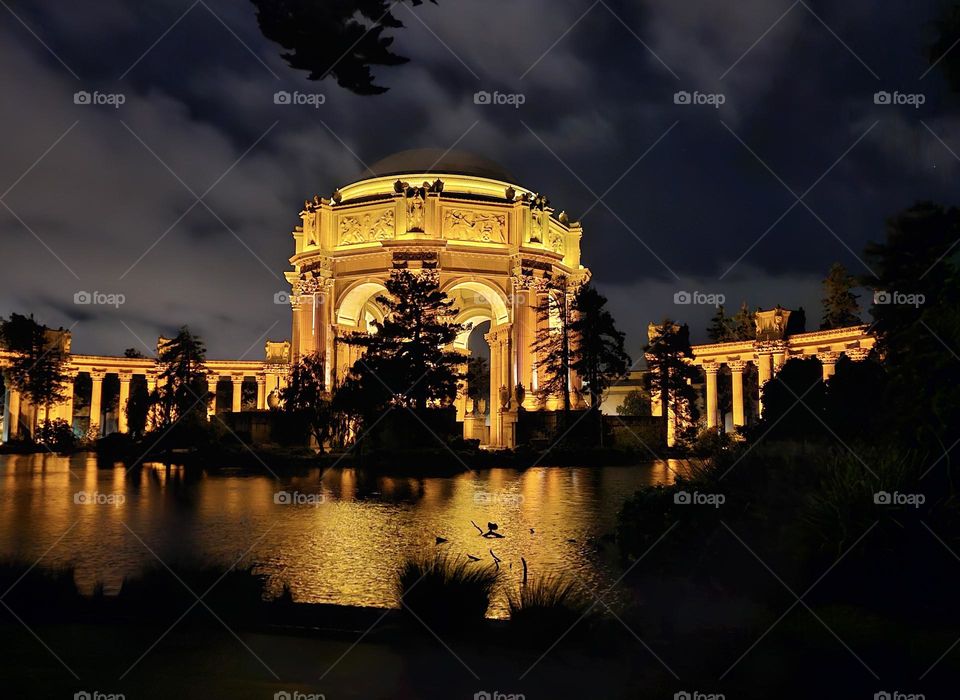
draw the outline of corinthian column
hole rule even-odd
[[[702,365],[706,375],[706,393],[707,428],[716,428],[718,424],[718,407],[717,384],[717,377],[720,367],[719,363],[713,362],[711,363]]]
[[[130,384],[132,377],[132,373],[128,372],[123,372],[118,374],[119,382],[118,415],[118,429],[120,433],[128,433],[128,423],[127,406],[130,394]]]
[[[836,362],[838,361],[840,353],[838,352],[821,352],[816,354],[822,365],[822,380],[826,383],[835,373]]]
[[[757,353],[758,382],[760,391],[760,401],[759,410],[761,417],[763,413],[763,408],[762,393],[764,385],[772,378],[772,353]]]
[[[730,361],[727,364],[731,371],[732,397],[733,424],[735,427],[745,425],[745,415],[743,393],[743,374],[746,364],[744,361]]]
[[[90,406],[90,428],[95,424],[98,426],[97,436],[102,435],[101,415],[102,409],[101,403],[102,399],[102,383],[106,373],[101,370],[92,370],[89,372],[92,383]]]

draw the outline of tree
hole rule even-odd
[[[453,302],[439,287],[439,274],[434,270],[424,270],[417,273],[406,270],[394,270],[385,284],[388,294],[377,296],[376,301],[386,312],[383,322],[374,321],[375,332],[354,335],[347,342],[365,348],[365,353],[352,367],[345,386],[337,391],[356,392],[360,408],[379,411],[388,404],[422,410],[433,404],[450,402],[456,397],[463,375],[458,371],[464,360],[462,355],[447,348],[466,327],[451,320],[456,313]]]
[[[649,391],[660,402],[660,413],[666,421],[670,421],[670,409],[673,408],[675,427],[682,428],[687,424],[693,426],[697,418],[696,393],[690,383],[700,377],[697,368],[688,362],[694,357],[689,338],[689,328],[685,325],[678,325],[669,319],[665,319],[660,325],[651,324],[648,330],[649,341],[644,350],[648,368],[647,379]]]
[[[67,375],[66,370],[67,355],[63,345],[64,331],[54,331],[36,322],[32,315],[28,317],[14,313],[8,319],[0,320],[0,343],[15,355],[10,360],[9,375],[12,386],[30,401],[35,406],[31,434],[35,436],[41,407],[46,413],[55,404],[66,398]]]
[[[707,330],[707,334],[710,340],[715,343],[729,342],[735,340],[734,325],[734,318],[726,317],[724,306],[719,305],[715,314],[711,320],[710,325]]]
[[[859,325],[862,321],[859,315],[860,309],[857,300],[859,296],[852,291],[856,285],[856,280],[841,263],[834,263],[823,281],[823,296],[822,300],[823,316],[820,328],[824,330]]]
[[[732,318],[731,326],[733,335],[731,339],[737,341],[754,340],[756,337],[755,312],[751,311],[746,302],[743,302],[737,313]]]
[[[625,395],[623,402],[617,408],[617,414],[621,416],[649,416],[651,412],[649,391],[645,389],[634,389]]]
[[[960,92],[960,58],[954,49],[960,39],[960,3],[944,4],[941,15],[932,24],[938,38],[926,47],[926,53],[931,66],[939,66],[950,88],[955,92]]]
[[[345,0],[321,2],[316,0],[251,0],[256,8],[259,27],[266,38],[279,44],[287,51],[281,56],[294,69],[308,71],[310,80],[321,80],[329,76],[335,77],[339,85],[355,93],[363,95],[384,93],[387,88],[373,84],[372,66],[393,66],[405,63],[410,59],[391,52],[393,36],[384,36],[385,30],[403,28],[403,24],[393,13],[394,6],[407,1],[412,6],[422,5],[422,0],[398,0],[389,3],[385,0]]]
[[[467,397],[475,401],[482,399],[488,399],[490,395],[490,375],[489,364],[486,358],[481,356],[471,357],[467,364],[466,382],[467,386]]]
[[[145,355],[136,348],[131,347],[124,350],[123,357],[133,359],[145,359]]]
[[[281,392],[284,412],[304,416],[312,436],[321,452],[331,435],[333,426],[333,414],[330,395],[326,387],[324,360],[319,353],[304,356],[292,369],[289,383]]]
[[[606,308],[607,299],[590,284],[581,284],[575,293],[572,303],[573,317],[568,327],[574,339],[570,368],[583,379],[590,398],[591,408],[598,411],[602,402],[604,393],[614,381],[626,376],[631,360],[624,348],[625,334],[617,329],[613,316]]]
[[[864,285],[875,289],[872,309],[878,340],[876,352],[883,360],[889,381],[885,406],[889,414],[888,425],[901,428],[901,435],[923,442],[935,439],[945,450],[960,434],[960,399],[955,388],[960,382],[960,367],[955,354],[960,346],[960,246],[960,209],[943,207],[930,202],[923,202],[888,220],[886,242],[870,245],[866,249],[867,262],[875,274],[865,278]]]
[[[121,406],[119,410],[126,410],[128,429],[132,436],[139,437],[145,432],[150,409],[150,396],[145,382],[136,380],[131,382],[130,394],[125,407]]]
[[[205,360],[206,348],[202,341],[191,333],[188,327],[182,326],[175,338],[162,341],[158,355],[158,362],[161,368],[156,389],[152,401],[158,409],[158,422],[161,427],[170,425],[174,422],[188,417],[206,420],[206,410],[210,396],[207,389]]]
[[[537,392],[541,400],[554,396],[561,397],[564,415],[570,412],[570,374],[572,358],[571,331],[570,327],[572,315],[566,276],[558,276],[551,281],[548,291],[537,305],[537,329],[531,351],[537,359],[538,375],[539,380]]]
[[[789,359],[781,368],[761,389],[763,405],[763,422],[770,427],[765,430],[779,438],[822,438],[829,435],[824,425],[827,414],[825,385],[822,381],[822,369],[820,361],[814,357]]]

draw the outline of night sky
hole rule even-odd
[[[357,97],[330,80],[312,83],[280,58],[281,48],[260,35],[253,4],[239,0],[159,0],[148,2],[4,2],[0,10],[0,125],[4,138],[0,171],[1,313],[31,312],[47,325],[73,328],[75,352],[118,354],[187,323],[207,341],[210,357],[260,359],[264,340],[290,337],[290,308],[273,303],[294,248],[291,233],[304,199],[363,176],[364,166],[400,149],[427,147],[473,151],[502,163],[521,184],[548,195],[553,206],[584,222],[583,258],[628,336],[629,351],[639,357],[647,322],[670,316],[690,323],[694,339],[702,342],[712,307],[674,305],[678,290],[725,294],[729,312],[740,305],[806,307],[810,329],[819,322],[820,281],[832,262],[841,261],[855,274],[867,273],[861,254],[867,241],[883,239],[885,218],[924,198],[956,204],[960,143],[957,97],[924,55],[939,2],[829,2],[779,0],[596,2],[440,0],[440,5],[396,6],[395,51],[412,59],[404,66],[374,69],[385,95]],[[474,104],[477,90],[524,94],[522,106]],[[122,307],[74,304],[77,291],[125,295]],[[321,106],[274,104],[277,90],[325,95]],[[922,96],[922,106],[874,104],[876,91]],[[125,104],[74,104],[76,91],[123,95]],[[722,96],[723,104],[675,104],[676,91]]]

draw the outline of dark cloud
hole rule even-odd
[[[395,12],[406,26],[396,32],[396,51],[412,59],[406,66],[377,69],[377,82],[391,88],[385,96],[357,97],[329,82],[311,83],[279,59],[280,48],[260,36],[251,3],[220,0],[194,6],[171,0],[141,5],[105,0],[96,9],[65,2],[10,6],[50,50],[11,17],[2,27],[0,128],[6,136],[0,190],[17,184],[3,199],[19,218],[0,207],[5,266],[0,312],[33,311],[53,325],[75,325],[75,350],[114,353],[188,323],[206,338],[213,357],[260,356],[263,335],[288,337],[289,310],[272,302],[293,249],[290,234],[302,200],[361,176],[364,165],[403,148],[452,146],[500,160],[517,178],[584,222],[583,257],[615,309],[637,355],[648,321],[669,316],[689,321],[698,339],[713,309],[672,304],[680,289],[726,294],[729,304],[805,306],[815,322],[820,278],[835,259],[859,274],[864,243],[882,237],[884,218],[922,198],[954,201],[960,148],[960,117],[937,69],[927,74],[923,50],[938,3],[889,4],[774,1],[621,3],[527,2],[452,0]],[[120,309],[75,308],[72,295],[83,290],[126,295]],[[473,95],[479,89],[524,93],[520,109],[475,105]],[[276,90],[322,93],[326,101],[317,109],[273,104]],[[924,94],[920,109],[873,104],[876,90]],[[725,95],[721,107],[674,104],[678,90]],[[124,95],[123,106],[73,104],[77,90]]]

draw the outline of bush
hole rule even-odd
[[[498,579],[498,572],[490,567],[459,557],[451,559],[446,555],[437,555],[433,557],[411,557],[401,566],[396,580],[397,593],[404,611],[421,620],[431,628],[452,630],[473,627],[484,619],[489,603],[492,590]]]
[[[525,585],[521,585],[518,590],[508,592],[508,602],[510,613],[511,629],[524,639],[534,638],[555,639],[566,633],[578,623],[583,624],[582,619],[592,608],[577,591],[575,584],[571,580],[556,576],[546,576],[536,578]]]
[[[43,421],[37,426],[36,441],[51,450],[58,452],[69,452],[77,446],[77,438],[71,426],[66,420],[57,419]]]

